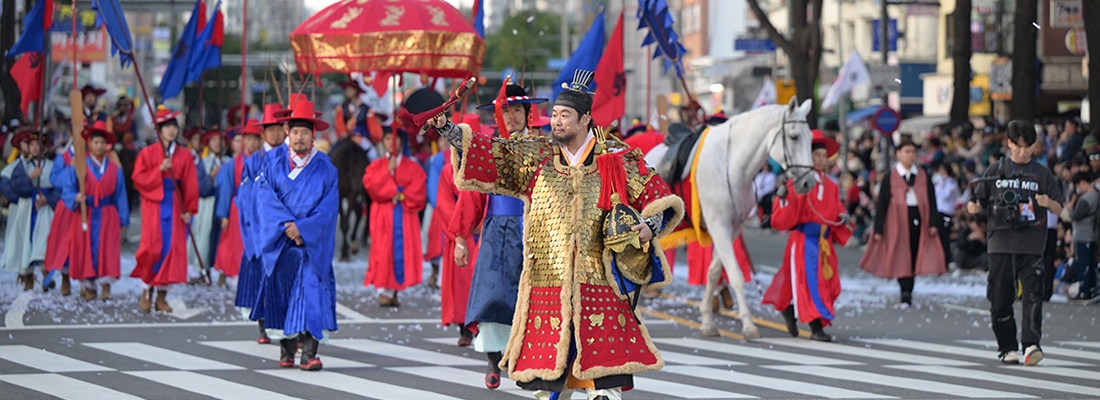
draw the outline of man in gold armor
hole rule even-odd
[[[535,390],[536,399],[570,398],[572,390],[585,388],[589,399],[621,399],[623,389],[633,388],[632,374],[661,368],[664,362],[634,310],[639,292],[668,285],[673,278],[657,239],[678,225],[683,215],[683,203],[644,161],[641,152],[612,139],[603,140],[591,120],[592,94],[586,90],[593,73],[578,70],[572,83],[556,97],[552,118],[552,137],[517,136],[510,139],[494,138],[473,133],[466,125],[456,125],[439,116],[427,122],[455,146],[455,181],[461,189],[512,196],[524,200],[524,264],[509,342],[500,366],[508,368],[508,376],[524,389]],[[614,223],[626,223],[625,231],[636,233],[640,245],[632,258],[612,251],[605,243],[605,219],[612,207],[611,199],[641,213],[624,217],[617,211]]]

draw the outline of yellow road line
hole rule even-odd
[[[788,332],[785,324],[778,323],[760,318],[754,316],[751,320],[758,325],[777,330],[786,333]],[[663,298],[682,302],[695,307],[698,307],[698,302],[684,298],[663,293],[658,294]],[[739,318],[737,313],[724,309],[719,308],[718,313],[725,316],[736,319]],[[807,338],[811,337],[811,332],[805,330],[799,329],[799,336]]]
[[[667,320],[696,329],[701,330],[701,324],[661,312],[648,309],[648,308],[640,306],[636,309],[644,314]],[[745,340],[744,336],[727,330],[717,329],[718,333],[723,336],[729,337],[734,339]]]

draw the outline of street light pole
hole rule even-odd
[[[880,0],[881,11],[880,22],[880,44],[882,61],[883,65],[888,65],[888,54],[889,50],[888,45],[888,25],[889,21],[888,8],[888,0]]]

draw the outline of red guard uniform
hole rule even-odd
[[[370,235],[372,239],[368,270],[364,282],[365,286],[374,285],[376,289],[400,290],[421,283],[423,256],[420,233],[421,227],[418,214],[426,205],[426,174],[416,161],[407,156],[401,156],[393,175],[388,168],[389,158],[382,158],[374,161],[367,167],[363,179],[364,186],[373,201],[370,212]],[[404,194],[403,200],[396,202],[392,201],[400,194]]]
[[[786,199],[777,199],[773,208],[772,225],[777,230],[790,230],[782,267],[776,274],[764,296],[762,304],[770,304],[782,311],[793,303],[799,321],[806,324],[820,318],[822,326],[828,326],[835,315],[833,305],[841,290],[837,261],[833,243],[845,244],[852,232],[847,225],[835,225],[846,212],[840,200],[838,186],[817,171],[819,183],[806,195],[794,193],[793,182],[788,182],[787,187],[789,193]]]
[[[141,197],[142,237],[136,256],[137,265],[131,276],[141,278],[146,285],[157,286],[187,282],[187,248],[189,244],[181,215],[185,212],[197,213],[199,200],[195,164],[189,151],[172,143],[172,175],[167,171],[161,171],[160,167],[165,157],[164,148],[158,144],[146,147],[139,154],[135,162],[132,179]]]

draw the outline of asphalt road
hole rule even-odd
[[[232,306],[233,294],[230,289],[198,286],[180,287],[168,296],[177,309],[172,315],[137,311],[138,282],[127,277],[116,283],[114,300],[88,302],[54,293],[21,292],[11,275],[0,275],[0,313],[6,316],[0,335],[0,398],[39,399],[55,398],[244,399],[266,398],[486,399],[531,397],[506,380],[497,391],[484,388],[485,358],[471,349],[456,347],[457,330],[439,325],[439,294],[421,285],[401,293],[401,308],[378,308],[374,290],[361,286],[367,263],[362,252],[349,263],[336,263],[340,328],[319,351],[326,370],[312,373],[277,368],[277,346],[255,344],[256,328]],[[703,398],[1100,398],[1100,338],[1096,329],[1097,306],[1045,303],[1044,347],[1048,355],[1039,367],[1003,366],[996,362],[984,293],[984,279],[978,276],[944,276],[917,279],[914,307],[899,307],[897,283],[873,278],[858,269],[858,250],[838,249],[844,294],[837,300],[835,324],[827,328],[837,343],[823,344],[792,337],[771,327],[783,320],[772,308],[759,306],[760,297],[781,257],[785,235],[747,232],[746,241],[759,272],[746,287],[752,314],[758,318],[762,339],[748,340],[740,337],[741,323],[725,315],[715,316],[723,335],[703,338],[696,326],[700,314],[690,303],[700,298],[702,288],[685,284],[686,266],[677,265],[677,282],[664,290],[664,297],[643,300],[641,314],[667,363],[663,370],[636,375],[635,389],[623,395],[628,399]],[[133,268],[132,244],[124,248],[123,275]]]

